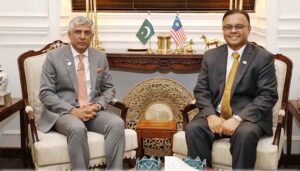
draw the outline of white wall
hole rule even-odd
[[[278,53],[284,54],[290,58],[293,62],[293,73],[292,78],[290,95],[290,99],[297,99],[297,97],[300,97],[300,69],[299,71],[300,63],[299,59],[300,55],[300,11],[297,7],[300,3],[299,1],[287,0],[288,1],[279,0],[279,7],[277,17],[278,15],[277,38],[277,47]],[[299,155],[300,149],[300,123],[296,124],[294,120],[293,131],[292,142],[297,142],[292,144],[292,153],[296,151]]]
[[[71,8],[71,0],[25,0],[18,0],[16,1],[6,1],[5,6],[0,6],[0,63],[8,74],[10,78],[9,83],[9,91],[11,91],[13,97],[21,97],[21,92],[17,64],[17,58],[21,53],[31,49],[37,50],[56,39],[67,41],[67,25],[71,17],[78,15],[85,15],[85,13],[72,13]],[[252,33],[250,37],[250,41],[255,41],[264,46],[270,51],[274,53],[281,53],[291,58],[294,62],[294,66],[290,98],[293,99],[300,95],[300,90],[297,86],[300,82],[300,73],[295,68],[299,68],[300,62],[295,59],[300,57],[300,10],[298,9],[300,2],[289,0],[256,0],[256,13],[250,14],[252,29]],[[135,36],[147,13],[98,13],[98,28],[100,40],[103,48],[110,49],[122,49],[143,47]],[[180,18],[188,38],[193,38],[195,43],[194,49],[204,50],[204,45],[200,37],[203,33],[210,38],[217,38],[223,41],[221,29],[221,19],[224,13],[181,13]],[[130,89],[135,84],[144,79],[156,76],[168,77],[177,80],[185,86],[191,91],[195,84],[197,73],[189,73],[181,74],[169,72],[165,73],[156,72],[152,73],[138,72],[130,72],[116,69],[112,71],[114,82],[116,86],[118,99],[122,99]],[[0,131],[0,147],[20,147],[19,134],[19,118],[17,114],[10,119],[10,120]],[[176,13],[152,13],[151,19],[156,35],[170,31]],[[293,151],[300,153],[300,149],[295,147],[300,147],[300,130],[299,125],[294,124],[293,133]],[[156,49],[156,36],[152,40],[152,48]],[[172,49],[175,48],[173,42]]]

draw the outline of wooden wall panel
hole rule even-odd
[[[229,7],[229,0],[97,0],[97,9],[102,10],[120,10],[139,11],[150,10],[159,11],[163,10],[172,11],[226,11]],[[85,10],[85,4],[86,0],[73,0],[72,3],[73,11],[81,11]],[[243,9],[250,11],[254,11],[255,0],[243,0]]]

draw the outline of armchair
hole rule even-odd
[[[39,99],[39,94],[40,76],[42,68],[47,52],[52,49],[66,45],[61,41],[57,40],[49,44],[39,51],[34,51],[32,50],[24,53],[19,56],[18,61],[21,85],[22,89],[22,95],[26,106],[26,115],[22,115],[20,119],[21,121],[21,144],[23,152],[26,153],[25,158],[26,164],[29,164],[37,169],[42,169],[61,170],[70,169],[70,163],[68,154],[66,137],[63,135],[53,131],[45,133],[38,131],[35,125],[35,121],[38,120],[43,109],[43,106]],[[88,140],[90,151],[90,167],[93,167],[105,164],[106,160],[104,150],[104,136],[94,132],[88,132]],[[125,142],[126,142],[124,158],[127,159],[136,159],[137,139],[137,135],[135,131],[130,129],[125,129]],[[122,103],[114,100],[109,104],[120,109],[121,117],[125,120],[128,108]],[[129,164],[135,163],[133,161]]]
[[[259,140],[257,148],[257,156],[255,165],[255,169],[262,170],[277,170],[279,160],[283,149],[283,145],[285,138],[285,127],[287,108],[289,92],[292,70],[292,63],[290,59],[280,54],[276,54],[278,55],[274,55],[275,61],[276,74],[278,83],[278,92],[279,98],[276,104],[273,109],[273,137],[263,137]],[[214,168],[227,169],[231,168],[232,159],[229,148],[230,148],[229,138],[224,138],[217,140],[213,143],[212,154],[212,164]],[[173,155],[182,158],[187,158],[187,148],[185,136],[185,131],[179,131],[174,135],[173,140]],[[192,102],[182,110],[184,129],[189,122],[188,116],[190,111],[197,108]]]

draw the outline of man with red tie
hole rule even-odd
[[[251,30],[249,15],[244,11],[234,9],[226,12],[223,17],[222,24],[223,35],[227,44],[221,46],[210,50],[205,53],[197,83],[194,89],[194,93],[196,100],[196,106],[201,110],[189,124],[186,130],[186,139],[188,147],[188,155],[194,158],[198,156],[202,159],[206,159],[209,166],[212,166],[212,160],[211,151],[214,140],[224,137],[229,137],[231,145],[230,150],[232,157],[232,169],[253,169],[256,161],[256,148],[260,137],[264,135],[272,135],[272,109],[278,99],[277,88],[277,82],[275,72],[274,59],[272,54],[264,49],[253,45],[247,41]]]
[[[89,149],[87,139],[87,131],[93,131],[104,135],[105,139],[105,151],[108,169],[122,169],[125,144],[125,128],[123,120],[118,116],[106,110],[107,105],[115,95],[115,91],[109,69],[106,54],[90,47],[91,42],[94,35],[93,23],[90,19],[80,16],[72,19],[69,24],[68,36],[71,41],[69,45],[58,48],[48,52],[42,71],[39,97],[45,107],[40,119],[37,121],[37,127],[41,132],[46,132],[52,129],[62,134],[67,136],[68,151],[72,169],[88,169],[90,157]]]

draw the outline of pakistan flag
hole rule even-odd
[[[154,31],[153,27],[150,21],[148,21],[150,20],[146,18],[145,21],[144,21],[136,35],[139,40],[145,45],[151,37],[155,34]]]

